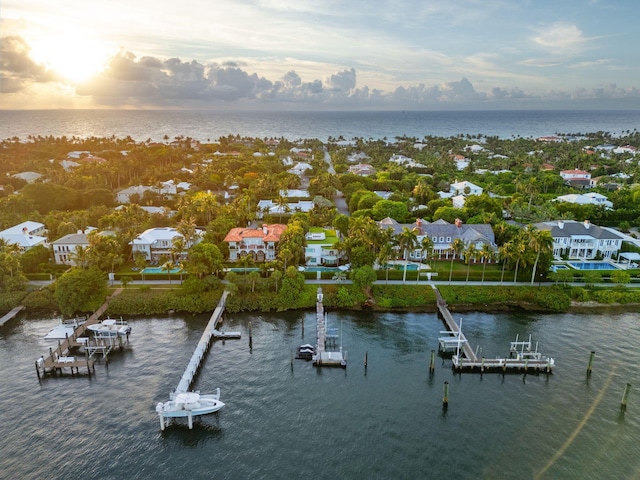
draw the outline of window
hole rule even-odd
[[[450,236],[448,236],[446,241],[448,242],[446,243],[450,243],[451,241],[452,240]]]

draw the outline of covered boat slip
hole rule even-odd
[[[313,366],[330,366],[346,368],[347,363],[346,354],[343,357],[342,348],[338,351],[326,351],[327,340],[334,342],[338,337],[335,333],[327,334],[327,320],[323,305],[323,297],[322,288],[318,286],[317,295],[316,311],[317,327],[317,344],[315,350],[315,354],[312,356]]]

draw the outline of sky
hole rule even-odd
[[[640,109],[640,30],[637,26],[640,4],[637,0],[321,0],[180,0],[1,0],[0,5],[0,109],[53,109],[57,108],[359,110],[624,109]]]

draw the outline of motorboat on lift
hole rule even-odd
[[[220,399],[220,389],[218,388],[216,394],[201,394],[198,392],[184,392],[171,395],[170,400],[166,402],[159,402],[156,406],[156,411],[162,418],[171,418],[190,417],[214,413],[221,409],[226,405]]]
[[[122,320],[122,318],[118,319],[111,319],[109,317],[96,324],[89,325],[87,329],[101,336],[110,336],[114,337],[119,336],[128,336],[131,332],[131,328],[126,321]]]

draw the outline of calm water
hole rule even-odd
[[[290,366],[291,351],[302,343],[312,342],[315,323],[313,311],[260,316],[240,315],[227,317],[225,329],[243,331],[244,339],[214,343],[195,386],[205,392],[220,386],[226,406],[219,414],[202,418],[190,432],[184,422],[161,433],[154,407],[177,383],[208,318],[202,317],[133,318],[130,348],[113,356],[108,366],[97,364],[95,377],[48,378],[38,383],[33,361],[49,347],[43,337],[57,320],[21,318],[0,331],[0,426],[3,435],[0,468],[3,478],[42,479],[75,478],[242,479],[251,478],[378,479],[452,478],[461,479],[576,479],[637,478],[640,474],[640,398],[637,366],[640,361],[640,314],[592,315],[499,315],[472,313],[461,314],[466,335],[488,357],[505,354],[516,334],[534,336],[543,352],[554,356],[557,366],[554,376],[453,374],[448,361],[439,359],[434,376],[428,374],[429,355],[443,326],[434,314],[329,314],[329,322],[341,329],[350,364],[348,369],[316,369],[300,359]],[[634,384],[626,414],[619,413],[625,383]],[[445,412],[442,407],[443,381],[450,381],[450,406]],[[588,381],[585,374],[590,350],[597,351],[593,374]],[[248,351],[248,321],[253,325],[253,351]],[[365,351],[370,362],[367,371],[362,367]]]
[[[157,111],[81,110],[0,111],[0,139],[18,137],[25,140],[29,135],[90,137],[129,136],[138,141],[150,139],[161,142],[166,134],[171,139],[181,135],[202,141],[215,140],[228,134],[262,138],[273,137],[294,140],[308,138],[326,139],[332,137],[379,139],[406,135],[420,139],[426,136],[450,137],[460,134],[497,136],[501,138],[522,137],[536,137],[561,133],[586,133],[602,131],[617,135],[640,128],[640,111],[511,111],[359,112],[207,111]]]

